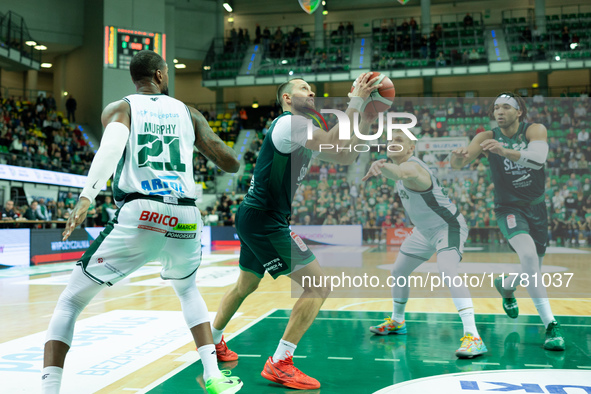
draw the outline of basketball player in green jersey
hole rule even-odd
[[[524,99],[512,93],[502,93],[496,98],[491,113],[499,127],[478,134],[467,147],[459,148],[452,152],[451,166],[456,169],[461,169],[483,153],[488,157],[495,190],[495,211],[500,229],[512,248],[518,254],[525,280],[521,281],[522,275],[516,279],[514,275],[495,279],[495,286],[503,298],[503,308],[509,317],[517,319],[518,313],[517,302],[513,295],[515,289],[514,285],[520,283],[525,286],[546,328],[545,349],[561,351],[565,349],[565,341],[559,325],[555,320],[548,300],[546,290],[541,284],[541,267],[548,239],[548,219],[544,200],[545,182],[544,165],[548,154],[547,131],[544,125],[524,123],[527,111]]]
[[[238,359],[237,354],[229,349],[222,338],[223,330],[247,296],[256,290],[266,271],[275,279],[281,275],[289,275],[293,281],[304,287],[304,292],[294,306],[284,333],[273,356],[268,358],[261,374],[266,379],[294,389],[320,389],[320,383],[294,366],[293,355],[298,343],[314,320],[328,294],[328,289],[303,286],[302,277],[320,277],[324,274],[314,255],[299,236],[289,229],[289,219],[293,197],[299,185],[305,176],[312,158],[350,165],[359,154],[354,151],[341,150],[337,152],[321,150],[321,145],[354,145],[359,141],[357,136],[345,141],[339,140],[340,128],[339,124],[327,131],[316,127],[309,131],[306,114],[314,110],[314,93],[308,83],[302,79],[293,79],[279,86],[277,93],[277,100],[284,112],[272,122],[259,153],[250,187],[236,214],[236,229],[241,245],[239,261],[240,275],[235,285],[223,297],[212,328],[214,341],[219,361],[232,361]],[[381,87],[376,78],[370,79],[372,73],[365,73],[357,79],[346,114],[350,123],[348,132],[351,136],[355,112],[359,112],[364,101],[372,91]],[[363,112],[359,128],[360,132],[366,134],[377,115]]]

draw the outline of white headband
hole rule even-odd
[[[520,109],[516,99],[515,98],[505,94],[503,94],[496,99],[495,104],[496,105],[507,104],[518,110]]]

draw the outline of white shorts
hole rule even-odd
[[[201,263],[201,236],[203,225],[200,212],[196,206],[186,206],[166,204],[161,202],[143,199],[137,199],[124,204],[78,262],[87,276],[101,285],[105,283],[110,286],[127,276],[147,263],[156,261],[162,264],[161,278],[166,279],[183,279],[193,274]]]
[[[429,233],[425,236],[415,227],[411,235],[405,239],[401,246],[400,251],[403,254],[424,260],[429,260],[434,253],[439,253],[446,250],[456,250],[461,258],[464,248],[464,244],[468,236],[468,228],[464,219],[460,216],[458,219],[460,226],[444,226]]]

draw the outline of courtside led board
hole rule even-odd
[[[105,26],[104,35],[104,68],[129,69],[129,65],[132,58],[136,53],[142,50],[151,50],[159,54],[166,60],[166,36],[165,34],[128,29],[111,26]]]

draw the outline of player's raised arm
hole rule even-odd
[[[344,141],[341,140],[337,142],[339,149],[338,151],[322,149],[317,158],[321,160],[346,165],[351,165],[357,158],[360,154],[354,149],[349,148],[353,147],[361,141],[355,133],[350,140]],[[359,132],[365,136],[368,132],[372,123],[377,119],[378,113],[365,112],[361,114],[361,121],[359,124]]]
[[[388,163],[385,158],[374,162],[362,180],[365,181],[374,176],[382,175],[387,178],[397,181],[398,180],[406,180],[411,181],[419,179],[421,177],[425,178],[425,182],[430,182],[429,174],[418,164],[413,162],[404,162],[400,164],[392,163]]]
[[[483,152],[483,148],[481,145],[484,141],[488,139],[492,139],[493,135],[493,131],[486,131],[476,135],[471,142],[467,147],[458,148],[452,151],[451,155],[450,164],[452,168],[457,169],[461,169],[466,165],[470,163],[475,159]]]
[[[204,117],[199,111],[192,107],[188,107],[195,127],[195,145],[199,151],[225,172],[235,173],[239,170],[240,164],[237,158],[235,151],[224,143],[213,131]]]
[[[547,142],[547,131],[544,125],[540,124],[533,124],[526,130],[526,137],[529,142],[527,148],[523,150],[515,150],[503,147],[499,142],[493,139],[487,139],[481,144],[483,151],[498,154],[524,167],[534,169],[539,169],[543,168],[546,161],[549,149]]]
[[[110,104],[104,109],[101,118],[102,123],[105,128],[99,148],[91,164],[85,186],[80,194],[80,198],[73,210],[66,224],[64,232],[62,234],[64,240],[68,238],[73,230],[85,220],[88,208],[107,181],[113,174],[126,146],[130,132],[130,109],[129,104],[122,100]]]
[[[321,129],[314,129],[312,139],[307,141],[305,147],[315,151],[321,151],[321,145],[327,146],[331,145],[335,146],[343,146],[343,144],[349,145],[350,139],[353,132],[353,128],[354,114],[360,111],[364,101],[369,96],[371,92],[382,87],[382,84],[371,86],[379,80],[379,76],[370,79],[372,73],[363,73],[358,78],[354,90],[349,95],[351,100],[345,113],[349,121],[349,140],[343,140],[339,139],[340,121],[327,132]],[[370,126],[366,125],[365,129],[366,133]],[[363,128],[359,131],[363,132]]]

